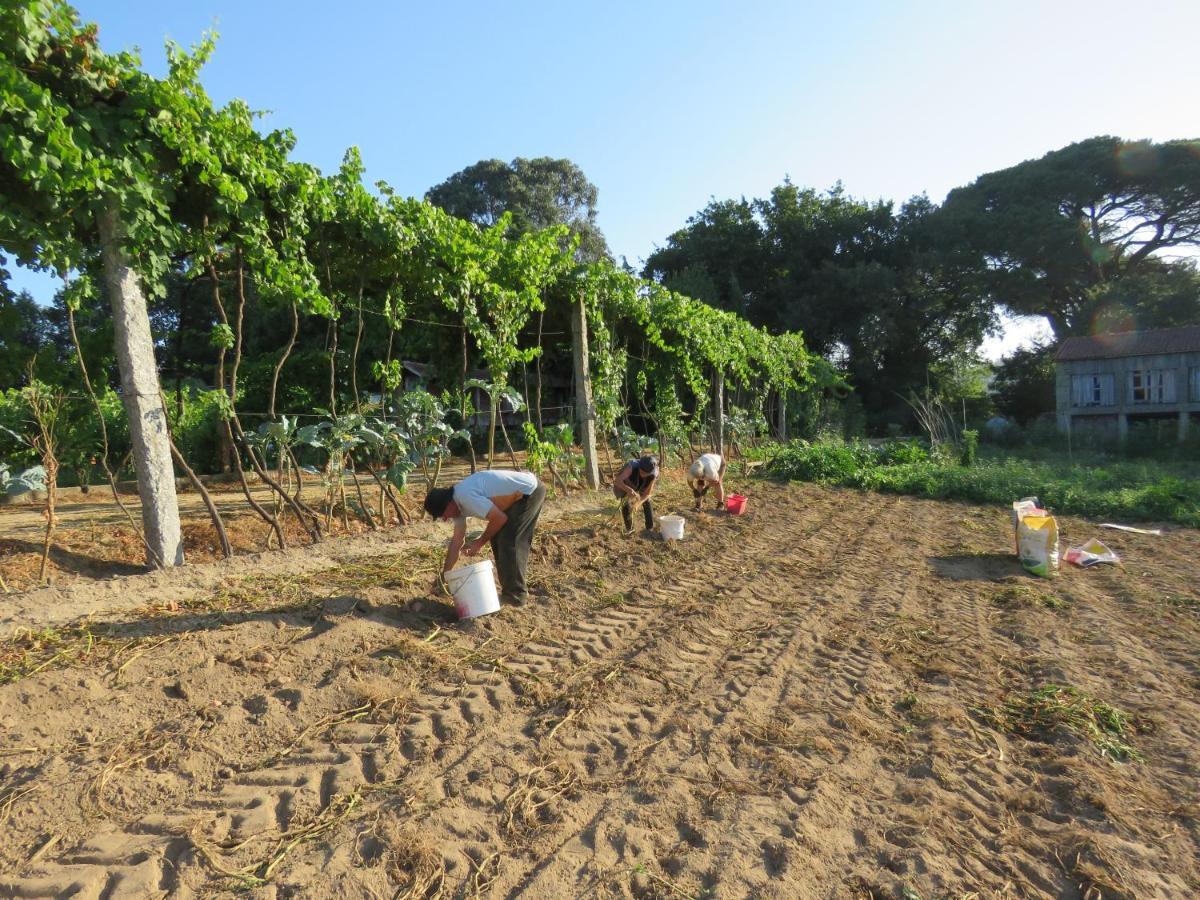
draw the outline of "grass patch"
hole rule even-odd
[[[1200,597],[1196,596],[1180,595],[1168,595],[1163,598],[1165,603],[1174,607],[1196,611],[1200,611]]]
[[[1116,518],[1138,521],[1169,521],[1200,528],[1200,467],[1193,463],[1116,459],[1106,456],[1032,458],[990,450],[971,466],[962,466],[955,460],[897,453],[886,444],[879,447],[862,442],[845,444],[797,442],[779,450],[769,464],[769,472],[791,480],[810,481],[894,493],[1006,506],[1019,497],[1035,495],[1054,511],[1099,518]]]
[[[625,605],[629,600],[629,592],[625,591],[611,591],[598,594],[593,600],[590,605],[591,609],[599,611],[606,609],[619,608]]]
[[[50,667],[64,658],[74,659],[91,651],[91,647],[87,639],[92,637],[89,629],[63,629],[46,628],[41,630],[21,631],[0,646],[0,684],[12,683]]]
[[[87,664],[105,664],[119,677],[134,659],[156,646],[175,640],[176,636],[151,635],[140,637],[122,637],[118,630],[89,624],[83,624],[62,628],[47,628],[39,630],[22,630],[0,643],[0,684],[13,683],[48,669]]]
[[[1133,729],[1127,714],[1105,702],[1089,696],[1072,687],[1049,684],[1027,694],[1012,697],[1003,706],[979,708],[975,711],[986,724],[1003,732],[1016,734],[1033,739],[1052,738],[1060,729],[1080,736],[1092,743],[1101,753],[1117,760],[1141,760],[1142,756],[1131,742]]]
[[[1046,608],[1059,611],[1069,608],[1069,602],[1054,594],[1041,590],[1034,586],[1022,584],[1011,584],[1005,586],[994,594],[991,599],[992,604],[998,606],[1006,608]]]

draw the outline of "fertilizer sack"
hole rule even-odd
[[[1057,524],[1055,518],[1029,501],[1013,503],[1013,515],[1016,525],[1016,549],[1023,567],[1032,574],[1042,577],[1052,577],[1058,573],[1059,561]]]
[[[1037,497],[1027,497],[1013,503],[1011,520],[1014,538],[1014,551],[1020,556],[1020,534],[1019,523],[1024,516],[1031,515],[1049,515],[1042,507]]]

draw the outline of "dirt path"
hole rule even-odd
[[[417,600],[437,559],[428,544],[365,545],[299,572],[280,569],[189,593],[172,612],[137,616],[90,636],[65,632],[54,646],[25,648],[24,677],[0,688],[1,896],[180,897],[244,889],[259,897],[951,897],[1184,897],[1200,890],[1197,763],[1200,717],[1194,558],[1200,539],[1195,531],[1114,539],[1128,569],[1066,573],[1052,584],[1023,577],[1010,553],[1005,512],[835,490],[753,484],[751,513],[740,518],[689,515],[687,542],[621,537],[607,512],[562,508],[541,529],[531,575],[548,596],[465,629],[447,623],[445,605]],[[1131,713],[1139,761],[1114,762],[1074,732],[1018,735],[990,726],[983,712],[1049,683],[1072,685]],[[686,505],[680,488],[668,484],[665,507]],[[1066,533],[1083,537],[1084,522],[1065,521]]]
[[[55,588],[94,584],[99,581],[145,573],[145,549],[138,532],[112,500],[108,487],[95,487],[86,495],[75,488],[61,490],[57,513],[57,528],[49,553],[46,583]],[[40,575],[45,519],[44,504],[24,502],[0,507],[0,602],[4,593],[30,591],[44,585]],[[272,530],[251,508],[239,484],[215,482],[208,486],[214,502],[220,511],[235,555],[260,557],[263,552],[278,548]],[[199,496],[189,489],[178,494],[185,554],[188,565],[216,561],[222,557],[207,510]],[[371,531],[367,521],[352,513],[343,516],[339,508],[325,526],[328,537],[346,538]],[[393,528],[397,525],[394,507],[384,501],[368,475],[362,474],[364,497],[374,516]],[[289,548],[308,546],[309,537],[292,515],[279,516]],[[451,483],[469,473],[469,463],[454,458],[443,467],[441,484]],[[122,498],[133,518],[140,524],[140,507],[134,485],[121,484]],[[415,487],[400,498],[401,505],[411,511],[418,510],[424,483],[418,476]],[[271,490],[255,481],[250,494],[268,510],[275,504]],[[311,476],[305,478],[304,497],[313,503],[323,491],[319,477]],[[319,556],[338,553],[323,546],[316,551]],[[54,593],[44,596],[53,605]]]
[[[397,552],[400,548],[427,547],[443,544],[447,538],[445,527],[420,519],[405,526],[328,540],[315,545],[305,542],[287,549],[243,554],[215,562],[190,564],[176,570],[146,571],[114,578],[78,578],[70,583],[0,596],[0,640],[16,631],[60,626],[86,618],[102,622],[150,606],[186,606],[195,599],[207,597],[240,579],[295,576],[318,572],[361,558]],[[596,497],[580,493],[554,504],[546,513],[547,522],[553,522],[558,516],[595,508]]]

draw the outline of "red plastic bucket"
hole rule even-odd
[[[731,515],[742,515],[745,511],[747,499],[745,495],[736,494],[732,494],[726,497],[726,508]]]

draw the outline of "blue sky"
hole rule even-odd
[[[506,3],[271,0],[80,0],[80,15],[99,24],[103,47],[140,47],[148,70],[163,72],[165,38],[187,45],[214,27],[221,39],[203,79],[217,102],[241,96],[255,109],[270,110],[265,127],[290,127],[298,134],[297,156],[327,171],[336,167],[347,145],[360,145],[370,180],[385,179],[402,193],[416,195],[478,159],[547,155],[575,160],[599,189],[599,222],[614,253],[637,264],[713,197],[763,196],[787,175],[801,185],[825,188],[840,180],[854,196],[900,200],[924,192],[940,203],[947,191],[979,175],[1098,133],[1157,140],[1200,136],[1194,90],[1200,82],[1200,4],[1196,0],[1005,2],[708,2]],[[15,280],[46,300],[53,287],[45,280],[19,274]]]

